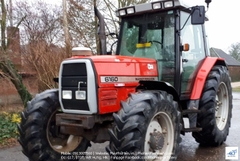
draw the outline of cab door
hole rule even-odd
[[[206,56],[205,51],[204,39],[203,34],[203,26],[201,25],[192,25],[190,20],[188,20],[188,21],[184,27],[181,31],[181,38],[182,44],[184,44],[188,43],[189,45],[189,51],[182,51],[182,64],[183,70],[181,80],[181,94],[190,94],[193,83],[194,82],[197,70],[198,67]],[[181,12],[181,20],[180,22],[182,27],[184,25],[186,21],[189,16],[189,13],[183,12]]]

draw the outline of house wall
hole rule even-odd
[[[235,82],[240,81],[240,66],[228,66],[229,71],[231,78],[232,82]]]
[[[0,77],[0,106],[7,106],[11,104],[17,104],[22,103],[21,100],[20,96],[18,94],[17,90],[16,90],[14,85],[11,82],[11,81],[6,78],[2,77]],[[34,95],[38,92],[38,86],[36,78],[34,75],[27,75],[23,76],[23,82],[26,87],[31,94]]]

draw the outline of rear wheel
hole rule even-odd
[[[37,95],[33,100],[28,103],[28,107],[22,114],[22,121],[18,127],[20,135],[19,141],[22,146],[24,154],[28,157],[30,161],[42,161],[49,160],[47,161],[73,160],[77,160],[82,157],[76,154],[80,152],[85,152],[87,148],[90,144],[88,140],[79,136],[67,135],[62,134],[58,133],[58,128],[55,122],[55,117],[56,113],[60,112],[60,107],[58,99],[58,90],[49,90]],[[75,151],[77,153],[72,153]]]
[[[232,94],[231,81],[228,72],[227,68],[223,66],[215,66],[210,72],[206,81],[201,98],[199,104],[199,108],[202,112],[198,115],[197,122],[197,126],[202,127],[202,131],[193,133],[193,137],[197,140],[196,141],[203,145],[217,146],[222,144],[226,139],[229,133],[230,123],[232,115]]]
[[[113,115],[114,117],[115,125],[111,131],[110,129],[110,144],[107,148],[112,160],[119,160],[121,159],[126,161],[135,160],[145,160],[149,161],[156,160],[162,160],[166,161],[171,160],[175,160],[179,151],[179,144],[181,140],[180,135],[181,126],[180,121],[180,114],[177,109],[178,107],[177,103],[173,100],[172,95],[168,94],[163,91],[144,91],[136,94],[132,94],[130,98],[126,102],[122,102],[122,109],[118,113]]]

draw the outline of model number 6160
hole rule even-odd
[[[105,82],[118,82],[118,77],[105,77]]]

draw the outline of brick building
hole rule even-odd
[[[225,59],[226,63],[228,66],[229,71],[232,81],[233,82],[240,81],[240,62],[235,59],[231,56],[224,52],[223,50],[215,48],[210,48],[210,52],[211,56],[216,57],[220,57]]]

